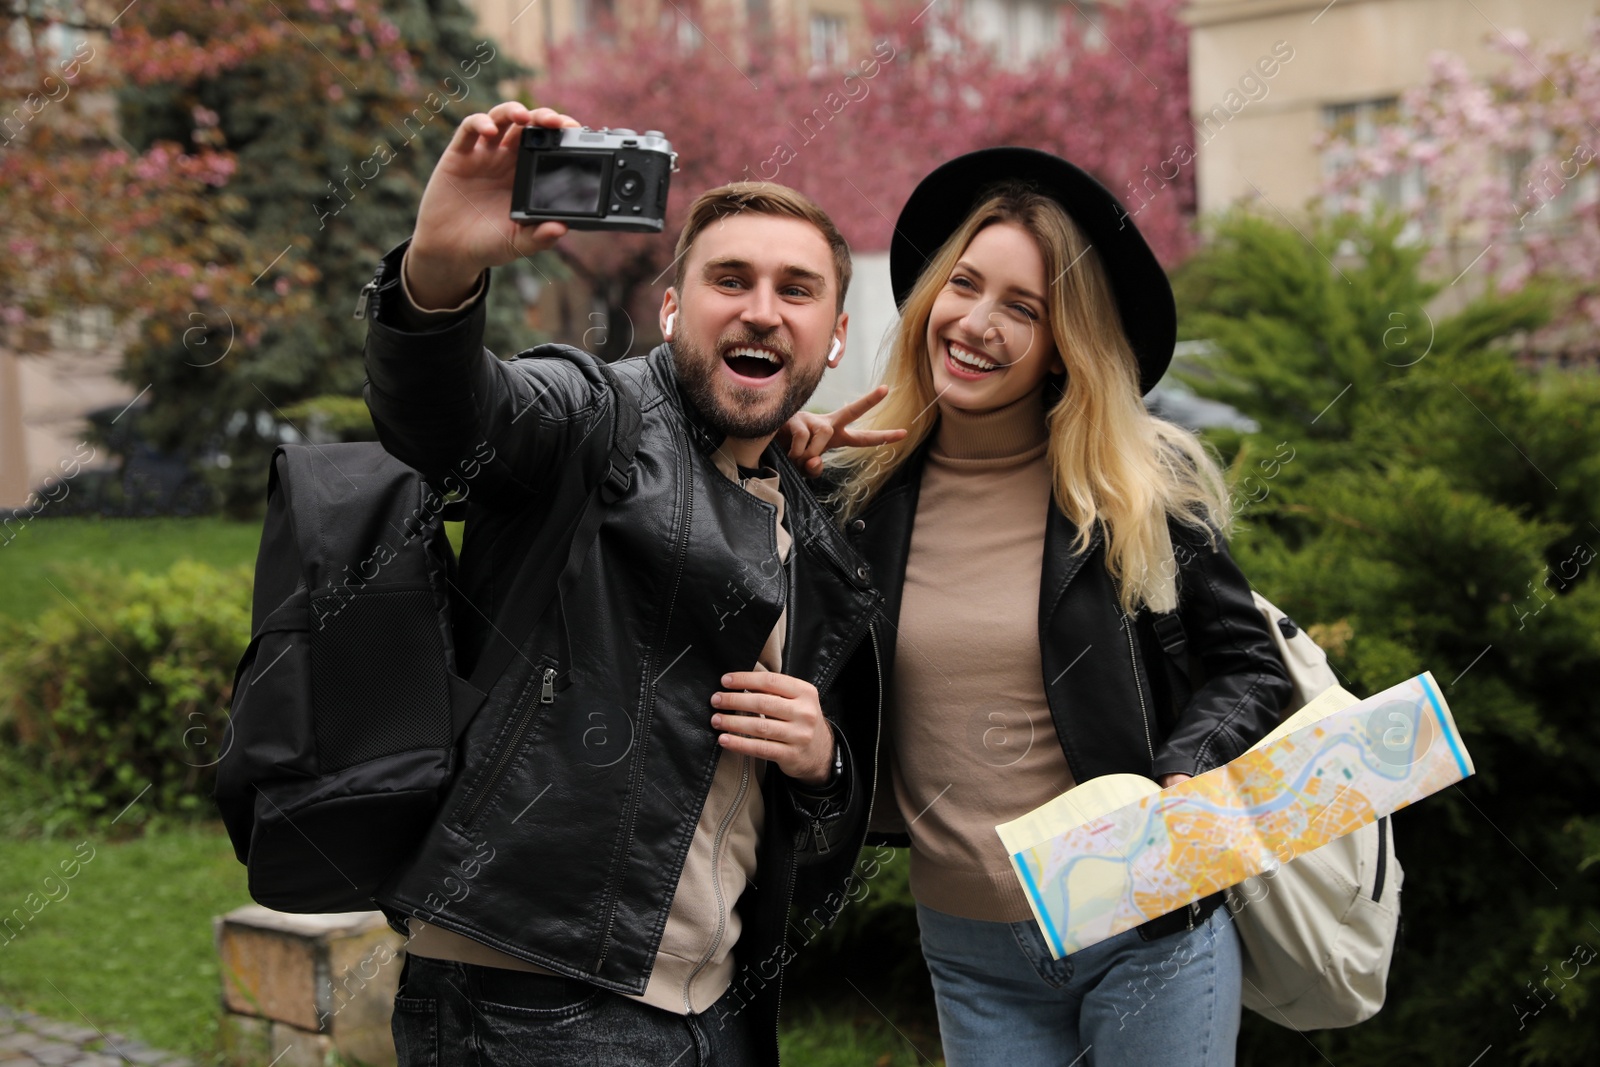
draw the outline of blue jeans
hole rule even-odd
[[[1227,907],[1219,907],[1196,929],[1145,942],[1135,928],[1054,961],[1034,919],[1010,923],[959,918],[917,904],[923,954],[932,977],[947,1067],[1178,1067],[1230,1067],[1234,1063],[1241,1008],[1241,945]]]
[[[719,1011],[722,1000],[700,1015],[677,1015],[573,979],[408,955],[403,966],[391,1024],[399,1067],[731,1067],[760,1062],[749,1012]]]

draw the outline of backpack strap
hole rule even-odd
[[[1187,658],[1187,640],[1185,631],[1181,620],[1175,612],[1165,612],[1151,615],[1151,626],[1162,649],[1187,678],[1188,675]]]
[[[486,695],[504,674],[558,590],[568,588],[579,573],[607,509],[600,505],[614,503],[631,487],[634,457],[640,438],[642,422],[639,400],[631,386],[607,363],[589,356],[584,369],[595,371],[608,383],[614,402],[611,434],[604,475],[597,486],[586,486],[582,467],[575,465],[557,484],[556,495],[546,504],[549,516],[573,516],[568,523],[546,522],[524,554],[523,563],[507,592],[501,616],[497,619],[468,681]],[[468,715],[457,727],[457,739],[464,732],[472,717]],[[563,561],[559,571],[548,565],[558,559]]]
[[[606,503],[615,503],[632,485],[633,461],[641,433],[642,417],[638,399],[610,364],[597,360],[594,365],[607,380],[617,400],[607,470],[601,488],[601,495]]]
[[[1191,668],[1186,631],[1176,611],[1159,613],[1141,613],[1146,629],[1160,650],[1162,680],[1165,684],[1168,707],[1158,709],[1165,721],[1164,728],[1171,730],[1195,688],[1195,680]]]

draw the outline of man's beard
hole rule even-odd
[[[819,364],[813,372],[803,373],[792,354],[770,341],[745,333],[718,344],[718,349],[744,344],[757,345],[781,351],[784,359],[782,373],[787,376],[787,385],[776,404],[772,404],[766,393],[733,383],[719,390],[721,358],[717,351],[707,352],[683,338],[672,341],[675,367],[681,388],[709,426],[724,435],[737,438],[756,439],[773,434],[801,409],[814,392],[825,369]]]

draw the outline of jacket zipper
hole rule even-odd
[[[377,290],[379,283],[376,277],[362,286],[357,302],[353,317],[357,319],[365,319],[369,298]],[[378,276],[381,277],[382,265],[380,264]]]
[[[873,777],[871,782],[875,783],[877,779],[879,746],[881,742],[881,735],[884,685],[882,679],[882,667],[880,646],[875,631],[869,624],[869,637],[873,647],[875,666],[878,682],[877,723],[875,734],[875,742],[873,748]]]
[[[683,994],[686,1012],[693,1013],[690,991],[693,982],[708,964],[718,948],[726,930],[726,906],[721,884],[720,867],[726,836],[747,795],[750,778],[751,757],[740,755],[741,775],[738,790],[730,807],[721,821],[714,838],[712,857],[712,877],[718,917],[715,933],[702,957],[685,980]]]
[[[779,1020],[781,1012],[783,981],[786,970],[788,912],[791,906],[797,870],[797,865],[791,855],[784,905],[780,913],[779,972],[774,1017],[774,1038],[775,1062],[781,1067],[781,1042],[779,1036]]]
[[[1127,637],[1130,654],[1130,665],[1139,701],[1142,720],[1152,774],[1154,771],[1154,756],[1149,721],[1148,710],[1141,681],[1131,622],[1128,616],[1123,615],[1123,627]]]
[[[860,643],[858,633],[852,633],[847,641],[848,645],[835,659],[832,665],[819,677],[815,684],[820,696],[826,693],[838,672],[854,653]],[[871,616],[869,616],[867,623],[862,627],[871,633]],[[878,605],[874,604],[872,613],[876,614]],[[873,634],[874,645],[876,646],[875,634]],[[880,706],[881,704],[881,687],[880,689]],[[881,681],[881,667],[879,672]]]
[[[525,700],[518,705],[517,712],[520,716],[491,769],[488,776],[468,811],[460,822],[461,828],[467,828],[473,823],[487,799],[492,793],[534,716],[528,706],[532,700]],[[552,704],[554,700],[554,690],[555,668],[546,666],[543,670],[539,700],[543,704]]]
[[[693,474],[690,466],[688,449],[694,447],[685,429],[680,429],[679,468],[681,483],[685,488],[685,504],[681,531],[675,553],[676,562],[668,608],[662,623],[661,647],[655,649],[651,665],[651,682],[644,707],[641,712],[637,736],[641,746],[647,737],[656,697],[655,665],[660,663],[673,614],[685,564],[688,537],[692,524],[693,500]],[[601,949],[594,968],[597,973],[608,955],[614,926],[617,894],[614,890],[606,904]],[[631,836],[643,783],[630,783],[629,801],[620,832],[625,846],[631,848]],[[637,761],[639,770],[635,777],[643,776],[643,762]]]
[[[781,1014],[783,979],[786,969],[784,958],[787,948],[787,935],[788,913],[791,906],[797,866],[791,858],[789,877],[784,906],[781,913],[782,930],[780,934],[779,959],[780,963],[774,1026],[774,1047],[779,1049],[777,1061],[781,1067],[781,1045],[779,1037],[779,1019]],[[878,774],[878,757],[881,740],[883,694],[881,648],[869,620],[867,631],[873,648],[875,667],[878,680],[878,698],[875,737],[873,747],[872,774],[871,782],[875,782]],[[854,653],[854,646],[847,655]]]
[[[1154,775],[1154,757],[1149,720],[1149,716],[1141,680],[1131,618],[1124,613],[1123,618],[1123,627],[1128,640],[1130,655],[1130,666],[1138,697],[1152,776]],[[1197,900],[1185,908],[1186,918],[1186,931],[1195,930],[1196,919],[1200,910],[1200,904]]]

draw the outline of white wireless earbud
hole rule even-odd
[[[672,335],[676,316],[676,311],[668,314],[665,321],[665,327],[664,331],[667,339],[670,340]]]
[[[837,363],[841,353],[843,343],[836,338],[827,357],[827,363],[831,366]]]

